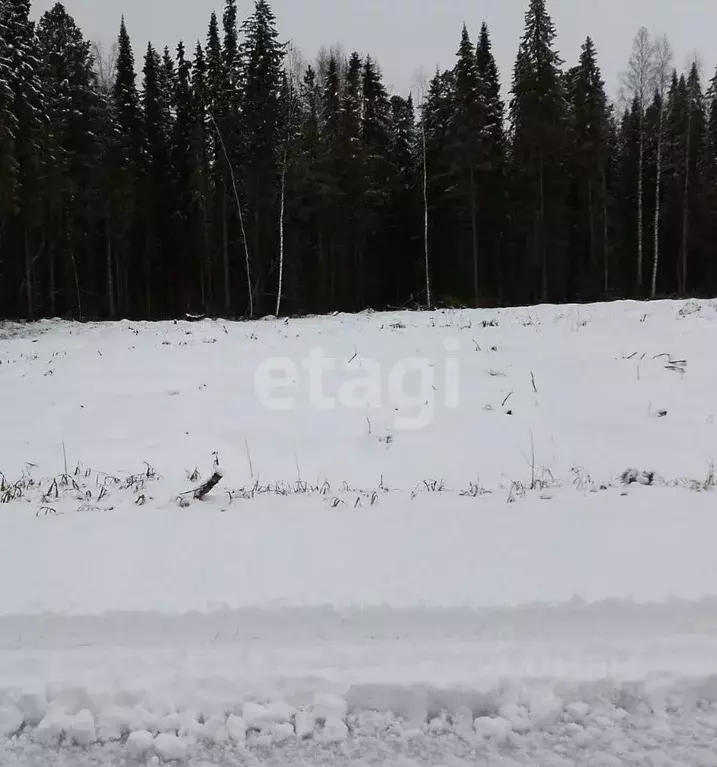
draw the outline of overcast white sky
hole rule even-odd
[[[504,86],[508,87],[528,0],[272,0],[282,38],[292,40],[310,60],[322,45],[341,43],[345,50],[371,54],[380,61],[387,85],[398,92],[408,93],[421,66],[430,75],[437,67],[452,67],[463,22],[467,24],[474,40],[484,19],[489,23]],[[698,53],[702,57],[704,81],[711,77],[715,66],[713,43],[717,20],[717,0],[549,0],[548,7],[558,27],[558,48],[566,62],[572,65],[587,34],[595,40],[608,89],[614,96],[637,29],[643,25],[655,33],[667,33],[676,52],[675,64],[681,68]],[[173,49],[179,38],[192,48],[198,39],[204,40],[209,16],[214,8],[221,14],[224,0],[63,0],[88,38],[108,44],[115,40],[121,15],[125,15],[138,63],[149,39],[160,49],[169,44]],[[54,0],[33,0],[33,12],[38,15],[53,5]],[[252,0],[239,0],[240,16],[247,16],[253,6]]]

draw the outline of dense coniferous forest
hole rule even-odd
[[[212,15],[199,44],[178,43],[175,49],[135,51],[123,21],[113,57],[99,56],[61,3],[33,22],[29,0],[0,0],[0,315],[9,318],[174,318],[190,313],[236,317],[424,306],[486,306],[717,293],[717,75],[706,83],[697,64],[684,72],[673,70],[668,42],[640,29],[625,69],[624,98],[614,105],[607,96],[593,41],[586,39],[578,62],[561,61],[546,0],[530,0],[509,90],[502,90],[488,28],[456,30],[456,62],[411,95],[388,93],[378,63],[368,54],[328,52],[306,65],[282,41],[268,0],[254,0],[242,19],[236,0],[226,0],[222,15]]]

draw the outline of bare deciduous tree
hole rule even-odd
[[[280,182],[279,242],[279,271],[277,297],[275,313],[278,318],[280,313],[283,294],[285,254],[285,222],[286,200],[286,181],[290,160],[295,103],[295,95],[296,87],[295,72],[301,72],[304,68],[303,60],[290,58],[288,63],[286,75],[289,89],[288,98],[289,111],[286,117],[286,131],[279,144]]]
[[[422,183],[424,226],[424,259],[426,304],[429,311],[432,307],[432,300],[429,255],[429,221],[428,198],[428,180],[426,134],[425,129],[425,121],[421,118],[421,142],[422,164]],[[414,79],[418,102],[419,111],[423,111],[425,104],[427,88],[425,75],[421,69],[416,75]]]
[[[233,166],[230,159],[223,136],[218,126],[214,115],[210,113],[210,119],[217,134],[230,175],[244,247],[248,294],[249,318],[253,320],[254,314],[253,291],[251,272],[250,255],[246,231],[244,221],[243,211],[237,185],[236,177]]]
[[[107,94],[111,92],[115,82],[116,74],[118,51],[118,43],[115,41],[107,52],[101,42],[94,41],[91,46],[92,56],[95,74],[97,78],[98,85],[102,93]]]
[[[300,49],[293,41],[289,41],[286,47],[286,55],[284,60],[287,77],[295,83],[300,83],[302,80],[307,68],[307,63]]]
[[[324,46],[319,50],[316,60],[316,69],[318,80],[321,85],[325,84],[330,61],[335,60],[338,65],[339,79],[342,86],[344,82],[348,66],[348,58],[343,47],[339,43],[328,48]]]
[[[679,291],[684,294],[687,290],[689,235],[690,218],[689,213],[690,208],[689,201],[692,181],[691,170],[693,148],[692,135],[695,112],[700,108],[700,101],[702,97],[700,85],[701,62],[697,53],[690,67],[690,76],[688,80],[688,115],[685,148],[685,173],[683,195],[682,226],[682,232],[679,277]]]
[[[632,102],[636,104],[639,111],[639,147],[637,233],[638,237],[637,248],[637,270],[636,275],[638,292],[643,291],[644,250],[643,232],[644,220],[644,193],[645,115],[654,84],[654,46],[649,31],[643,26],[638,32],[634,40],[632,52],[628,64],[628,68],[623,74],[623,84]]]
[[[658,267],[659,263],[660,231],[662,165],[665,109],[665,98],[673,57],[673,52],[667,36],[663,35],[655,41],[653,48],[653,70],[654,84],[659,100],[659,110],[657,144],[655,214],[654,223],[654,248],[651,287],[651,299],[656,297]]]

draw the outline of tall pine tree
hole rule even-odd
[[[554,47],[556,32],[543,0],[531,0],[525,19],[525,31],[521,42],[514,72],[510,112],[513,144],[512,193],[514,246],[512,279],[516,279],[524,270],[528,282],[513,298],[534,301],[558,301],[568,298],[567,263],[566,197],[565,153],[566,149],[566,107],[560,58]]]

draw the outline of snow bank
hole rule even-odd
[[[536,498],[514,506],[491,497],[474,499],[426,494],[412,500],[396,495],[369,509],[321,509],[301,499],[264,499],[225,511],[210,507],[37,518],[21,509],[0,515],[0,582],[16,584],[0,593],[0,615],[37,615],[48,613],[83,616],[112,612],[205,613],[246,608],[391,607],[491,608],[613,599],[652,602],[675,598],[692,600],[717,594],[713,541],[717,538],[716,495],[635,486],[626,497],[619,490],[582,496],[569,489],[547,501]]]
[[[102,747],[121,759],[189,762],[214,748],[238,761],[243,751],[330,754],[336,749],[360,762],[366,741],[380,742],[375,760],[386,761],[385,743],[466,743],[496,765],[506,752],[531,756],[540,737],[572,763],[618,764],[635,733],[648,728],[653,742],[717,730],[717,688],[712,677],[717,647],[717,572],[714,566],[717,411],[714,302],[626,304],[483,311],[373,314],[252,323],[40,323],[0,342],[0,416],[0,583],[11,585],[0,592],[0,762],[28,749],[74,748],[91,758]],[[293,406],[279,411],[267,406],[267,365],[283,367]],[[347,407],[347,386],[378,373],[381,386],[369,407]],[[333,405],[320,407],[307,363],[318,350],[331,367],[321,384]],[[221,481],[201,503],[190,492],[220,466]],[[694,744],[680,758],[691,764],[710,763]],[[415,382],[396,374],[412,369],[430,378]],[[427,419],[419,430],[404,427],[417,414]]]

